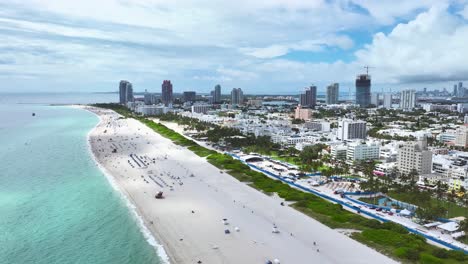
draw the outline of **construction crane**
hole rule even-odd
[[[371,67],[367,65],[363,67],[366,69],[366,73],[368,76],[369,70],[370,68],[374,68],[376,67]]]

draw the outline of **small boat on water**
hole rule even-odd
[[[33,113],[32,112],[32,116],[35,116],[37,114]]]

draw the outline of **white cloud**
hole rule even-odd
[[[327,47],[338,47],[342,49],[350,49],[353,45],[353,40],[346,36],[329,36],[325,38],[319,38],[312,40],[304,40],[296,43],[284,44],[276,44],[261,48],[241,48],[240,51],[245,54],[256,57],[257,58],[266,59],[279,57],[287,54],[293,51],[303,51],[318,52],[323,50]]]
[[[460,14],[464,19],[468,20],[468,5],[465,5],[467,6],[463,6],[465,7],[460,11],[457,13]]]
[[[291,88],[297,88],[311,83],[352,82],[355,74],[361,72],[365,63],[375,67],[372,71],[374,82],[401,82],[430,79],[447,80],[455,78],[442,73],[463,75],[467,56],[462,46],[467,40],[466,21],[448,12],[445,5],[439,5],[427,11],[428,7],[447,0],[407,0],[403,1],[343,0],[328,1],[322,0],[219,1],[203,0],[198,1],[180,0],[88,0],[74,1],[52,0],[12,0],[0,5],[0,64],[0,77],[14,83],[14,76],[58,79],[80,87],[82,81],[114,83],[121,78],[136,80],[136,88],[158,86],[161,79],[173,79],[177,90],[190,87],[211,89],[212,83],[217,82],[233,87],[275,89],[291,92]],[[343,54],[361,43],[352,41],[353,33],[368,34],[383,25],[391,25],[402,18],[410,22],[398,24],[389,34],[379,33],[374,35],[372,43],[356,52],[356,60],[349,62],[335,61],[319,62],[323,51],[338,50]],[[280,57],[296,51],[306,51],[318,56],[317,62],[285,60]],[[355,5],[359,5],[367,11],[356,10]],[[422,13],[414,19],[416,12]]]
[[[253,56],[257,58],[272,58],[282,56],[288,53],[290,49],[286,46],[280,45],[273,45],[263,48],[241,48],[240,51],[245,53],[245,54]]]
[[[413,82],[455,80],[459,78],[468,78],[466,67],[468,59],[468,52],[466,45],[468,38],[468,26],[455,15],[449,13],[446,6],[434,6],[429,11],[421,13],[413,20],[407,23],[398,25],[387,35],[379,33],[374,36],[372,43],[356,53],[358,62],[377,67],[374,71],[382,79],[394,82]]]
[[[428,8],[436,4],[442,4],[448,2],[447,0],[406,0],[402,1],[388,0],[351,0],[348,2],[352,2],[361,6],[364,8],[374,17],[380,22],[386,24],[390,24],[394,22],[396,18],[405,17],[412,14],[417,11]]]
[[[257,78],[258,76],[256,73],[248,71],[235,69],[230,68],[226,68],[224,66],[220,67],[216,70],[222,76],[226,76],[227,78],[234,79],[241,81],[249,81]]]

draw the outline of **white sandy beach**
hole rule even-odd
[[[101,121],[89,135],[91,147],[97,161],[107,172],[113,176],[118,187],[131,202],[142,217],[146,226],[163,246],[168,254],[171,263],[264,263],[268,260],[278,259],[283,263],[396,263],[395,261],[289,207],[280,205],[281,199],[268,196],[238,181],[210,164],[203,158],[161,136],[134,119],[119,119],[117,114],[108,110],[86,108],[100,116]],[[159,190],[164,192],[165,199],[155,199],[155,195]],[[279,233],[272,233],[274,224],[278,227]],[[227,226],[223,222],[223,218],[227,219]],[[227,228],[231,234],[224,234]]]

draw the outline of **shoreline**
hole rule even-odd
[[[395,263],[393,260],[344,235],[337,232],[291,208],[278,205],[281,200],[267,196],[229,176],[224,175],[215,167],[185,148],[177,146],[136,120],[106,119],[113,122],[126,124],[122,129],[114,127],[115,135],[126,136],[122,141],[112,140],[113,144],[121,141],[125,148],[118,150],[118,154],[103,155],[104,150],[112,144],[104,141],[96,142],[102,137],[106,138],[111,132],[98,134],[98,126],[105,124],[101,114],[118,116],[115,112],[92,108],[78,106],[98,116],[99,122],[88,134],[88,143],[94,160],[111,184],[123,197],[139,222],[143,234],[147,231],[161,245],[170,263],[196,263],[197,259],[202,259],[204,263],[261,263],[279,256],[283,263],[296,263],[309,260],[321,263],[339,263],[344,258],[359,263],[374,263],[367,259],[362,259],[361,255],[367,255],[383,263]],[[196,178],[185,177],[181,176],[184,185],[174,187],[174,192],[167,192],[168,198],[157,201],[145,192],[156,189],[145,178],[141,169],[127,171],[128,167],[127,161],[129,153],[145,154],[145,150],[155,150],[147,147],[151,139],[166,157],[176,154],[168,160],[158,159],[158,166],[152,169],[168,175],[182,175],[190,171],[196,174]],[[227,226],[219,225],[218,219],[213,222],[213,217],[220,219],[224,216],[234,219],[243,232],[225,235],[223,231]],[[279,224],[282,232],[288,235],[276,235],[271,233],[271,224]],[[135,142],[138,137],[145,138],[145,142]],[[190,216],[189,208],[197,208]],[[320,254],[314,240],[320,244]],[[179,166],[188,165],[184,172]],[[285,247],[290,245],[287,252],[282,252]],[[162,258],[159,249],[155,247],[158,255]],[[142,184],[141,178],[145,179],[146,184]],[[112,159],[106,157],[113,155]],[[199,211],[203,214],[198,216]]]
[[[92,114],[98,118],[98,122],[96,124],[86,135],[87,147],[91,157],[94,163],[99,169],[107,180],[111,186],[118,194],[120,198],[124,201],[125,205],[129,210],[131,214],[139,228],[147,243],[152,247],[153,247],[156,253],[164,264],[176,263],[171,261],[170,255],[166,252],[165,247],[157,238],[157,234],[151,231],[149,227],[145,224],[145,220],[139,211],[137,206],[133,202],[129,195],[125,190],[126,189],[121,188],[116,180],[98,160],[93,150],[90,139],[91,135],[96,129],[103,121],[101,116],[90,110],[88,106],[82,105],[68,105],[70,107],[86,111]]]

